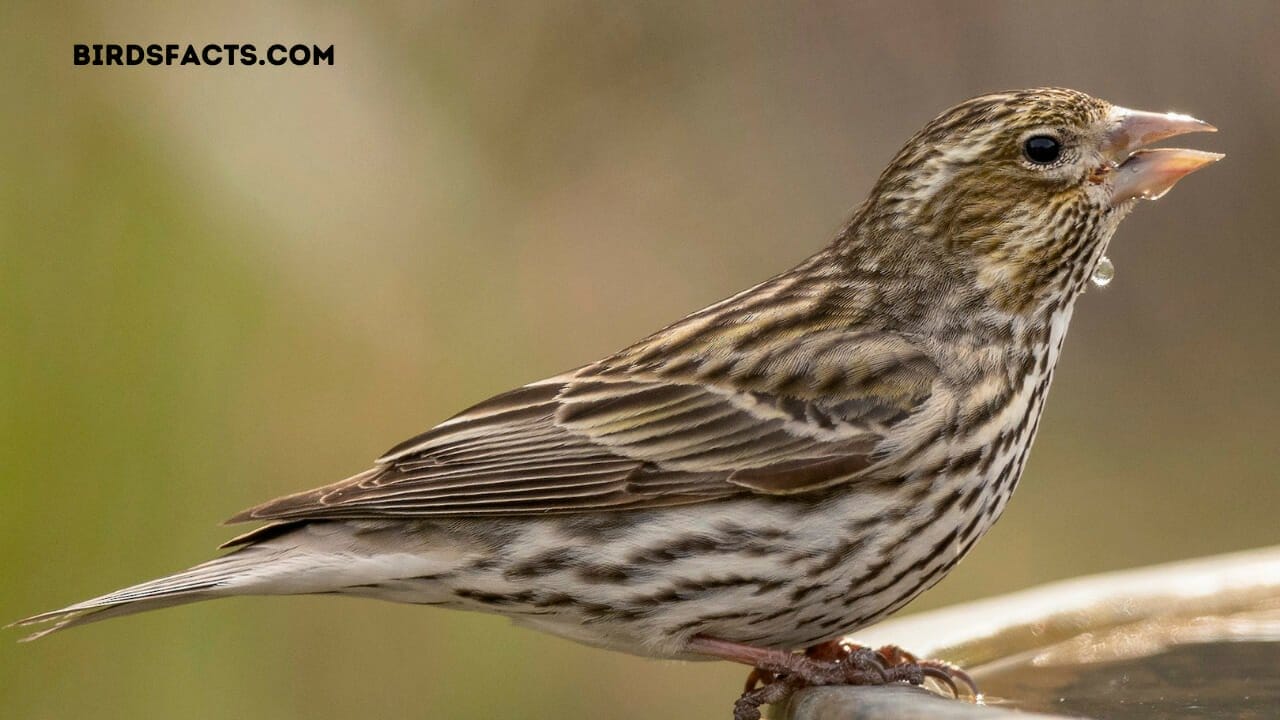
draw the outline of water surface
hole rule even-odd
[[[1040,666],[1025,662],[982,674],[980,683],[991,705],[1109,720],[1280,719],[1280,641],[1219,641],[1177,645],[1147,656],[1097,662]]]

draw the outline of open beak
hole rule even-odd
[[[1109,126],[1103,141],[1103,153],[1113,164],[1115,168],[1112,184],[1112,204],[1117,205],[1135,198],[1156,199],[1164,195],[1183,177],[1207,165],[1223,158],[1223,154],[1185,149],[1142,149],[1147,145],[1171,137],[1193,132],[1216,132],[1216,128],[1200,120],[1177,113],[1160,114],[1114,107],[1109,118]]]

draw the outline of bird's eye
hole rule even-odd
[[[1027,139],[1024,144],[1023,151],[1027,158],[1033,163],[1041,165],[1049,165],[1056,161],[1062,152],[1061,144],[1056,138],[1046,135],[1037,135]]]

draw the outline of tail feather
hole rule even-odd
[[[29,618],[12,624],[11,626],[21,626],[49,622],[53,624],[19,639],[19,642],[30,642],[61,630],[116,617],[194,602],[216,596],[208,594],[189,593],[180,595],[128,602],[121,604],[77,610],[68,610],[45,613],[43,619]]]
[[[446,544],[436,552],[424,545],[406,550],[403,531],[395,524],[329,523],[286,523],[270,525],[231,541],[238,546],[226,555],[175,574],[128,587],[57,610],[40,614],[15,622],[13,627],[52,623],[24,640],[34,640],[56,631],[109,618],[208,599],[238,595],[287,595],[345,592],[388,599],[403,599],[392,590],[399,579],[433,576],[454,571],[464,557]],[[409,602],[423,602],[430,592],[415,584],[404,598]],[[370,593],[370,588],[379,588],[383,582],[394,586],[384,592]]]
[[[125,588],[57,610],[41,613],[12,623],[9,627],[37,625],[50,622],[54,624],[22,639],[24,643],[63,629],[120,616],[244,592],[244,585],[256,575],[252,570],[263,562],[262,552],[254,552],[257,548],[250,547],[190,568],[185,571]]]

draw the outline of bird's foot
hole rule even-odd
[[[766,649],[708,638],[695,638],[690,645],[690,650],[752,665],[743,693],[734,704],[734,720],[759,720],[761,705],[781,702],[802,687],[830,685],[880,685],[898,682],[921,686],[928,677],[948,688],[957,699],[962,695],[960,687],[964,686],[971,698],[978,698],[976,686],[970,677],[957,667],[941,661],[923,660],[896,646],[886,646],[878,650],[836,641],[820,644],[800,653]]]
[[[942,660],[930,659],[921,660],[913,654],[896,645],[885,645],[876,651],[877,656],[888,666],[913,665],[919,667],[925,678],[930,678],[947,688],[957,700],[963,696],[974,702],[980,700],[981,696],[976,683],[970,675],[958,666]]]

